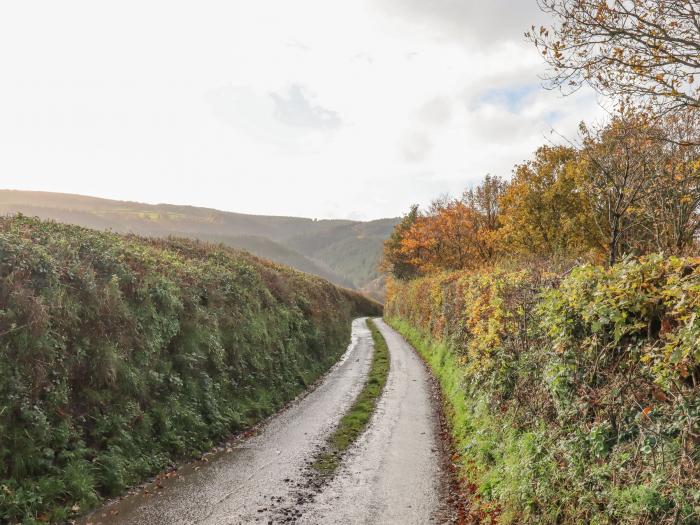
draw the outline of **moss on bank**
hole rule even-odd
[[[380,314],[380,306],[355,293],[335,287],[321,280],[224,247],[178,239],[158,240],[106,233],[18,216],[0,219],[0,522],[61,521],[96,504],[101,497],[115,495],[178,459],[196,456],[231,433],[247,427],[275,411],[321,375],[341,355],[349,340],[352,317]]]

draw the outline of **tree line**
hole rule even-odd
[[[540,8],[553,17],[555,24],[526,32],[549,66],[546,86],[569,92],[588,84],[615,104],[606,124],[581,124],[577,138],[562,145],[543,144],[530,159],[515,167],[510,181],[490,175],[457,198],[441,197],[423,211],[413,206],[385,244],[383,268],[402,280],[438,270],[475,269],[505,258],[583,260],[615,264],[624,256],[659,252],[670,255],[684,255],[696,252],[700,213],[700,86],[694,82],[700,71],[700,10],[695,2],[680,0],[601,1],[597,0],[540,0]]]

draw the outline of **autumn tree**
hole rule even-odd
[[[700,116],[692,111],[681,114],[666,115],[661,121],[655,122],[650,134],[657,143],[655,150],[657,157],[657,171],[650,182],[651,186],[647,192],[647,198],[643,205],[643,225],[648,243],[644,248],[645,253],[653,251],[681,255],[695,248],[695,238],[700,226],[700,215],[698,211],[700,204],[700,147],[697,142],[689,139],[700,135]]]
[[[496,255],[497,237],[496,233],[501,225],[500,220],[501,216],[500,199],[508,184],[503,179],[487,174],[482,183],[471,189],[464,192],[461,201],[477,213],[478,228],[481,241],[481,259],[490,260]]]
[[[384,250],[381,265],[381,269],[392,274],[395,278],[404,280],[414,277],[418,274],[418,269],[411,261],[411,256],[402,250],[402,244],[405,237],[416,222],[419,216],[418,205],[412,205],[410,210],[395,227],[389,239],[384,242]]]
[[[435,200],[425,212],[419,213],[415,207],[397,227],[392,236],[385,244],[384,257],[384,268],[391,271],[395,277],[403,279],[443,269],[463,269],[476,268],[493,260],[497,255],[495,233],[500,226],[499,198],[505,186],[501,179],[489,176],[477,187],[464,193],[460,199],[444,197]],[[403,271],[406,267],[410,271]]]
[[[582,174],[581,185],[590,206],[593,218],[600,235],[607,239],[608,264],[615,264],[621,254],[634,252],[639,243],[639,239],[643,216],[642,210],[644,203],[648,201],[657,182],[658,164],[661,159],[659,149],[660,142],[649,135],[649,120],[638,114],[624,111],[614,117],[608,125],[595,128],[581,124],[582,146],[580,159]]]
[[[604,94],[619,98],[628,98],[648,102],[665,111],[687,108],[700,109],[700,84],[696,81],[700,72],[700,5],[694,0],[538,0],[540,8],[554,19],[553,27],[532,28],[526,35],[537,47],[550,67],[547,79],[550,85],[576,91],[584,82]]]
[[[537,150],[534,159],[519,165],[514,169],[513,177],[500,200],[502,228],[500,234],[504,251],[530,257],[574,257],[593,250],[599,250],[605,243],[590,214],[584,190],[580,184],[578,152],[574,147],[554,146],[543,146]]]
[[[461,198],[440,197],[423,213],[414,206],[385,244],[384,267],[401,280],[441,270],[469,270],[492,264],[504,258],[574,259],[584,257],[616,263],[623,255],[656,252],[681,255],[696,252],[700,220],[700,145],[688,138],[700,136],[700,112],[670,112],[660,119],[623,107],[605,125],[592,126],[580,125],[580,143],[564,146],[542,146],[532,159],[515,167],[510,183],[488,175],[479,186],[464,192]]]
[[[434,201],[428,212],[418,217],[412,228],[407,232],[402,241],[402,254],[406,257],[423,273],[428,273],[440,269],[462,269],[473,266],[476,256],[476,235],[478,228],[478,223],[475,210],[469,208],[460,200]]]

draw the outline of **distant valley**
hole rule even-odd
[[[365,222],[346,220],[319,220],[304,218],[241,214],[200,207],[160,204],[155,205],[59,193],[6,190],[0,190],[0,214],[20,213],[101,230],[108,229],[118,232],[160,237],[171,236],[196,238],[208,242],[222,243],[235,248],[248,251],[258,256],[325,278],[338,285],[359,290],[377,299],[383,299],[384,283],[378,269],[383,240],[387,238],[399,219],[393,218]]]

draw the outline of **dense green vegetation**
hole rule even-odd
[[[331,474],[338,466],[343,455],[347,450],[357,439],[367,426],[374,412],[380,396],[386,383],[390,365],[390,358],[386,342],[373,321],[369,319],[367,323],[371,331],[374,345],[374,351],[367,380],[362,390],[348,411],[342,418],[338,426],[328,439],[328,449],[318,456],[313,465],[315,469],[324,474]]]
[[[181,239],[161,240],[106,233],[18,216],[0,219],[0,522],[60,521],[95,504],[101,497],[117,494],[178,459],[195,456],[236,430],[244,429],[279,408],[327,370],[349,342],[350,320],[357,315],[378,315],[381,307],[355,293],[335,287],[322,280],[221,246]]]
[[[248,215],[203,208],[162,204],[153,205],[58,193],[0,190],[0,213],[18,213],[103,230],[157,237],[173,236],[195,238],[209,242],[222,243],[327,279],[341,286],[361,290],[383,300],[383,282],[376,282],[379,276],[378,263],[382,249],[382,242],[390,233],[397,219],[386,219],[368,222],[341,220],[316,220],[303,218]]]
[[[686,523],[700,523],[700,393],[697,385],[700,378],[700,318],[700,266],[697,259],[652,256],[626,260],[610,268],[586,264],[564,274],[533,267],[524,271],[500,267],[468,272],[446,272],[391,284],[385,315],[423,354],[439,378],[446,398],[464,475],[474,493],[472,509],[476,518],[488,515],[503,523]]]

